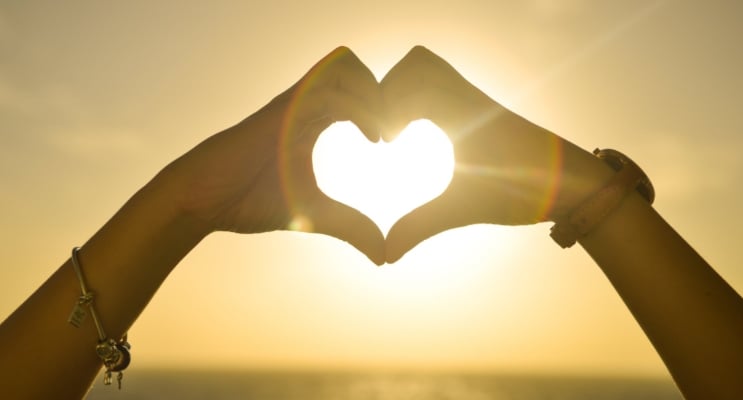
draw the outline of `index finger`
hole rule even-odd
[[[347,47],[339,47],[320,60],[297,84],[295,96],[300,102],[304,119],[313,120],[320,118],[327,118],[330,122],[343,121],[349,121],[354,122],[369,140],[376,142],[380,138],[379,119],[382,108],[382,99],[379,84],[370,69]]]
[[[382,80],[380,84],[385,107],[385,125],[382,135],[385,140],[393,140],[410,121],[423,118],[430,119],[451,136],[479,114],[486,105],[491,107],[494,102],[470,83],[445,60],[424,47],[416,46],[395,65]]]

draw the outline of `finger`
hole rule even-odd
[[[347,68],[341,73],[339,84],[337,89],[341,96],[333,98],[337,101],[331,104],[339,114],[339,120],[348,120],[354,122],[370,141],[375,142],[380,139],[380,114],[382,113],[383,103],[382,95],[379,83],[371,70],[352,53],[346,59]]]
[[[439,74],[436,63],[425,63],[428,59],[427,50],[421,51],[413,49],[396,65],[389,71],[380,84],[384,106],[384,125],[382,135],[383,139],[387,141],[394,140],[410,121],[423,118],[430,119],[438,124],[449,119],[444,113],[451,113],[453,107],[458,100],[454,93],[447,93],[445,87],[435,75]]]
[[[389,84],[393,81],[401,79],[405,82],[433,84],[446,86],[448,84],[453,83],[457,84],[451,88],[456,88],[459,84],[464,83],[474,87],[471,83],[464,78],[453,66],[444,59],[423,46],[415,46],[386,74],[381,83],[383,86]],[[400,88],[404,89],[406,85],[401,85]],[[394,86],[398,86],[399,82],[395,82]],[[411,77],[417,78],[411,80]]]
[[[294,128],[291,134],[295,140],[314,140],[332,123],[340,121],[352,121],[370,141],[375,142],[380,139],[380,130],[381,98],[378,89],[365,98],[334,88],[318,88],[305,96],[301,101],[308,104],[302,104],[301,109],[297,114],[293,115],[290,123]]]
[[[476,126],[476,122],[488,116],[485,112],[476,113],[473,105],[457,94],[440,87],[426,87],[398,97],[391,101],[386,101],[384,115],[384,127],[382,131],[382,138],[386,141],[394,140],[411,121],[422,119],[427,119],[433,122],[446,133],[453,142],[461,135],[463,130],[471,126]]]
[[[357,210],[323,195],[323,199],[316,202],[316,206],[309,212],[314,232],[329,235],[347,242],[358,249],[377,265],[385,263],[385,251],[384,236],[374,222]]]
[[[325,57],[310,70],[300,82],[306,83],[297,86],[306,93],[299,93],[304,100],[306,109],[304,113],[307,119],[311,120],[321,117],[330,117],[333,121],[353,121],[370,141],[376,142],[379,138],[379,117],[382,107],[382,100],[379,84],[370,69],[347,47],[339,47]]]
[[[380,137],[380,130],[381,97],[377,88],[375,94],[363,99],[356,96],[352,96],[345,92],[332,92],[325,95],[327,111],[333,121],[348,121],[353,122],[368,139],[373,142],[377,142]]]
[[[290,173],[290,181],[295,185],[306,180],[308,184],[316,184],[314,179],[307,180],[308,176],[313,176],[313,164],[312,155],[319,136],[332,124],[337,121],[351,121],[371,141],[375,142],[379,140],[378,119],[376,115],[368,115],[368,111],[360,110],[364,106],[360,104],[354,104],[355,99],[350,99],[338,93],[332,93],[325,96],[327,101],[332,104],[335,114],[317,118],[295,127],[290,134],[292,138],[288,147],[284,147],[287,157],[281,157],[279,161],[282,165],[282,170]]]
[[[402,60],[389,71],[380,84],[385,107],[384,112],[385,122],[382,137],[388,141],[394,139],[409,121],[416,119],[425,118],[432,120],[451,136],[481,115],[484,108],[491,107],[494,102],[468,81],[443,59],[424,47],[416,46]]]
[[[400,219],[393,225],[389,231],[385,242],[386,248],[386,262],[393,263],[399,260],[403,255],[423,241],[441,232],[457,227],[461,225],[451,213],[453,210],[449,210],[441,200],[437,199],[430,202],[414,210]]]
[[[426,86],[425,74],[430,66],[420,64],[415,48],[409,52],[395,65],[386,74],[380,83],[380,87],[383,103],[383,115],[382,138],[388,142],[394,140],[407,125],[412,120],[421,118],[425,115],[429,114],[426,110],[429,103],[427,98],[423,101],[405,101],[410,96],[423,90]],[[416,108],[407,107],[403,110],[397,109],[401,102],[416,106]]]
[[[388,232],[386,242],[387,262],[394,262],[401,258],[405,253],[426,239],[447,230],[479,223],[488,223],[487,212],[491,207],[483,199],[480,193],[473,193],[471,189],[471,183],[455,176],[446,191],[438,197],[414,210],[396,222]]]

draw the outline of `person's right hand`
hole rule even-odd
[[[381,134],[385,141],[393,140],[410,121],[425,118],[437,124],[450,138],[454,147],[455,169],[450,186],[438,197],[401,218],[390,230],[386,239],[387,262],[394,262],[423,240],[445,230],[477,223],[512,225],[530,224],[554,219],[572,210],[580,201],[600,187],[611,175],[611,170],[590,154],[558,136],[532,123],[498,104],[466,80],[451,65],[424,47],[414,47],[380,82],[385,105],[386,127]]]

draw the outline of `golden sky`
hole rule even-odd
[[[423,44],[444,57],[476,85],[504,105],[586,149],[611,146],[633,157],[650,176],[657,190],[656,209],[740,292],[743,288],[742,220],[739,213],[742,202],[743,92],[743,7],[736,2],[648,1],[373,1],[329,1],[170,2],[133,1],[104,5],[99,2],[6,2],[0,5],[0,248],[0,319],[5,317],[69,256],[70,247],[81,244],[164,165],[210,135],[243,119],[297,80],[316,61],[339,44],[351,47],[380,78],[412,45]],[[664,374],[661,362],[611,286],[580,247],[563,251],[548,238],[549,224],[524,227],[473,226],[443,233],[420,245],[398,263],[378,268],[348,245],[327,237],[287,232],[245,236],[221,233],[208,237],[176,269],[130,332],[137,365],[212,365],[330,367],[409,367]]]

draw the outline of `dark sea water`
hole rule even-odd
[[[683,399],[671,380],[653,379],[556,377],[542,376],[432,373],[354,373],[227,371],[198,371],[135,370],[127,371],[121,392],[114,385],[106,387],[98,379],[87,399],[264,399],[289,400],[372,400],[383,399],[482,400],[486,399],[507,400],[538,400],[586,399],[599,400],[634,399]]]

